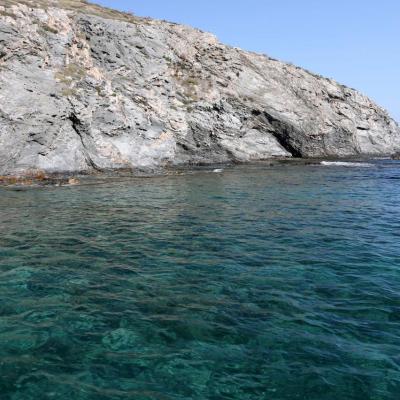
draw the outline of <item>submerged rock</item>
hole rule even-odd
[[[77,185],[81,182],[76,178],[69,178],[68,180],[68,184],[71,185]]]
[[[110,350],[116,351],[129,350],[134,350],[137,348],[139,339],[138,335],[134,332],[123,328],[118,329],[113,331],[109,333],[103,338],[102,342],[104,346]]]
[[[141,18],[92,5],[79,0],[2,0],[0,7],[0,175],[17,175],[36,168],[47,173],[62,172],[70,173],[98,170],[156,168],[170,165],[236,162],[287,157],[346,157],[356,155],[392,155],[400,150],[400,129],[387,113],[366,97],[354,90],[300,68],[268,57],[221,44],[213,35],[188,27],[167,22]]]

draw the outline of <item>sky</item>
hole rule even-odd
[[[135,15],[152,17],[190,25],[215,34],[222,42],[245,49],[267,54],[272,57],[295,64],[359,90],[374,100],[400,122],[400,0],[204,0],[91,0],[99,4],[121,10],[133,12]]]

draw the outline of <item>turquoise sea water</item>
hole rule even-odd
[[[400,391],[400,163],[379,160],[368,166],[312,165],[242,166],[224,168],[222,174],[203,169],[181,175],[141,179],[125,178],[91,182],[82,186],[32,189],[20,191],[0,188],[0,399],[7,400],[213,399],[398,400]]]

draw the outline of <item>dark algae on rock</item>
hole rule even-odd
[[[77,0],[49,0],[31,1],[1,0],[0,5],[0,175],[18,175],[34,169],[47,173],[69,173],[125,169],[158,168],[168,166],[250,161],[290,157],[347,157],[361,155],[392,155],[400,150],[400,129],[387,113],[363,95],[354,90],[294,66],[264,56],[221,44],[213,35],[188,27],[163,21],[141,18]]]

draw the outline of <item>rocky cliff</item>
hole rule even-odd
[[[221,44],[213,35],[181,25],[136,17],[76,0],[0,0],[0,174],[17,174],[32,170],[51,172],[72,172],[109,169],[158,167],[172,165],[258,160],[276,157],[346,157],[356,155],[390,155],[400,150],[400,129],[384,110],[356,91],[302,69],[259,54],[255,54]]]

